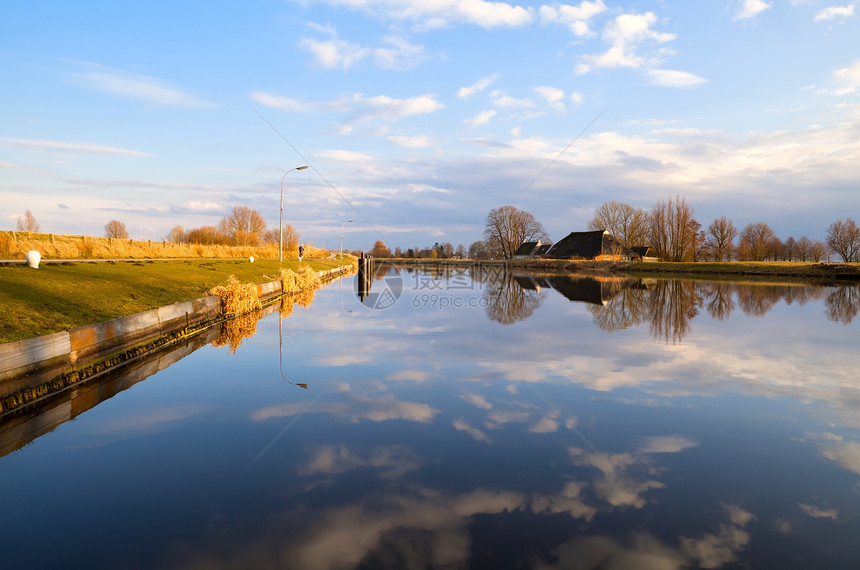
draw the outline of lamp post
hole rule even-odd
[[[286,175],[295,170],[304,170],[309,167],[305,165],[299,167],[293,168],[285,172],[282,178],[281,183],[280,206],[279,229],[279,263],[283,262],[283,227],[282,229],[283,221],[283,186]]]
[[[351,223],[355,221],[351,219],[342,224],[341,240],[340,245],[340,258],[342,258],[343,242],[344,229],[346,224],[347,223]]]

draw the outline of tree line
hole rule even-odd
[[[739,229],[725,216],[714,219],[705,229],[694,216],[694,209],[683,197],[678,196],[656,202],[650,211],[614,201],[606,202],[597,208],[588,228],[592,230],[605,229],[628,246],[650,246],[659,258],[668,261],[796,261],[807,262],[827,260],[835,253],[845,262],[860,262],[860,229],[851,218],[835,222],[828,227],[826,240],[822,242],[805,237],[780,239],[766,222],[752,222]]]

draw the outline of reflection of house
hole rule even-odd
[[[545,257],[555,259],[574,259],[620,261],[630,261],[638,259],[638,255],[613,236],[606,229],[587,232],[573,232],[553,245],[545,255]]]
[[[656,250],[649,246],[636,246],[629,248],[637,254],[642,261],[658,261],[659,259]]]

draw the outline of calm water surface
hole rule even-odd
[[[175,354],[108,379],[93,395],[105,400],[68,422],[55,421],[59,408],[29,422],[30,435],[6,436],[0,461],[0,564],[4,568],[411,568],[856,568],[860,555],[860,350],[858,287],[659,280],[626,280],[451,270],[430,272],[393,270],[380,273],[360,303],[350,278],[318,291],[313,304],[239,323]]]

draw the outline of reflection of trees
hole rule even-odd
[[[646,318],[649,312],[649,292],[643,287],[624,289],[619,294],[608,301],[606,305],[589,305],[588,310],[592,315],[594,323],[602,330],[608,332],[614,332],[626,329],[641,324]]]
[[[841,286],[837,287],[830,292],[825,299],[826,314],[829,320],[847,325],[851,323],[860,308],[860,286],[854,285],[849,286]]]
[[[702,303],[702,299],[696,292],[695,282],[683,280],[660,280],[655,283],[650,292],[650,309],[649,313],[650,329],[655,338],[661,338],[674,343],[680,342],[691,330],[691,321],[698,313],[698,308]]]
[[[732,294],[733,290],[731,284],[720,282],[705,282],[701,284],[700,292],[705,301],[705,306],[709,314],[714,318],[719,320],[723,320],[727,318],[735,308]]]
[[[503,278],[496,282],[487,285],[484,290],[484,298],[487,302],[486,313],[489,319],[506,325],[529,318],[536,309],[542,304],[543,298],[537,289],[525,289],[516,282],[510,274],[505,274]]]

